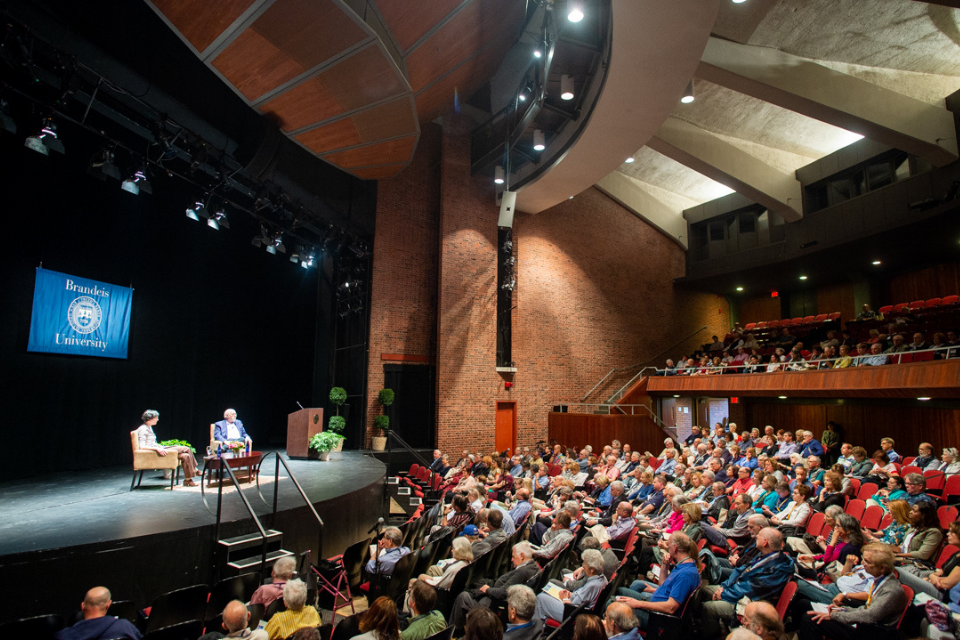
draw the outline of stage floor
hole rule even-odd
[[[51,474],[46,477],[0,483],[0,556],[123,540],[213,525],[216,521],[216,485],[207,489],[208,512],[198,490],[179,487],[171,492],[170,482],[159,479],[161,472],[145,472],[141,488],[130,491],[132,468],[126,466],[90,471]],[[332,453],[328,461],[290,460],[284,456],[310,500],[315,504],[331,500],[384,480],[385,465],[374,457],[358,452]],[[241,483],[242,491],[259,517],[272,512],[275,460],[270,455],[261,467],[261,491],[269,506],[258,497],[256,483]],[[281,464],[278,512],[303,506],[304,502]],[[239,496],[224,491],[222,522],[227,523],[250,519]],[[366,517],[373,523],[381,514],[372,510]],[[321,510],[328,529],[338,523],[329,521]]]

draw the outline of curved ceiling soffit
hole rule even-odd
[[[202,61],[249,105],[277,122],[283,134],[317,157],[363,180],[394,177],[411,161],[419,139],[420,125],[453,106],[457,95],[469,95],[497,68],[517,29],[503,29],[504,16],[518,27],[523,19],[522,4],[507,0],[437,0],[429,11],[413,11],[409,2],[378,0],[366,22],[341,0],[226,0],[214,3],[185,3],[180,0],[147,0],[156,12]]]
[[[591,116],[575,144],[546,172],[535,182],[518,191],[516,209],[528,213],[539,213],[590,187],[621,166],[624,160],[646,144],[670,115],[697,68],[717,16],[721,0],[613,0],[611,4],[612,16],[612,43],[609,67],[602,91]]]

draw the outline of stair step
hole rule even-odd
[[[241,571],[253,568],[260,567],[261,563],[261,556],[257,555],[228,563],[228,566]],[[283,549],[279,549],[268,553],[266,557],[267,565],[282,557],[293,556],[293,552]]]
[[[261,544],[263,539],[258,532],[255,532],[235,537],[218,540],[218,544],[233,550],[240,548],[244,546],[249,546],[253,543]],[[272,540],[281,536],[283,534],[279,531],[270,529],[266,531],[268,540]]]

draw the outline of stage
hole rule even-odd
[[[217,487],[205,489],[209,511],[198,489],[178,487],[170,491],[170,482],[160,479],[161,472],[145,472],[142,487],[130,492],[131,468],[126,466],[92,471],[51,474],[42,478],[0,483],[0,584],[17,585],[10,595],[13,600],[0,620],[48,613],[73,614],[88,587],[102,585],[112,589],[114,600],[132,600],[144,608],[158,595],[176,588],[215,581],[218,563],[215,531]],[[332,453],[329,461],[286,460],[325,524],[323,531],[323,555],[334,555],[361,538],[382,513],[385,465],[373,457],[359,452]],[[265,527],[283,531],[283,548],[298,554],[309,549],[316,560],[319,526],[281,464],[276,522],[272,521],[275,459],[271,454],[262,465],[260,490],[267,503],[261,500],[255,483],[241,483],[241,490]],[[228,487],[223,495],[221,539],[257,531],[235,488]]]

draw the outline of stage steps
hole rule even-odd
[[[392,498],[395,502],[403,510],[405,517],[411,516],[422,502],[421,498],[417,497],[410,486],[396,477],[388,477],[386,481],[387,493],[388,498]]]
[[[219,556],[227,569],[238,574],[256,570],[265,571],[266,567],[261,567],[263,538],[257,532],[218,540],[218,544],[221,549]],[[270,528],[267,532],[267,546],[266,565],[270,565],[281,557],[295,555],[291,552],[282,548],[282,532]]]

